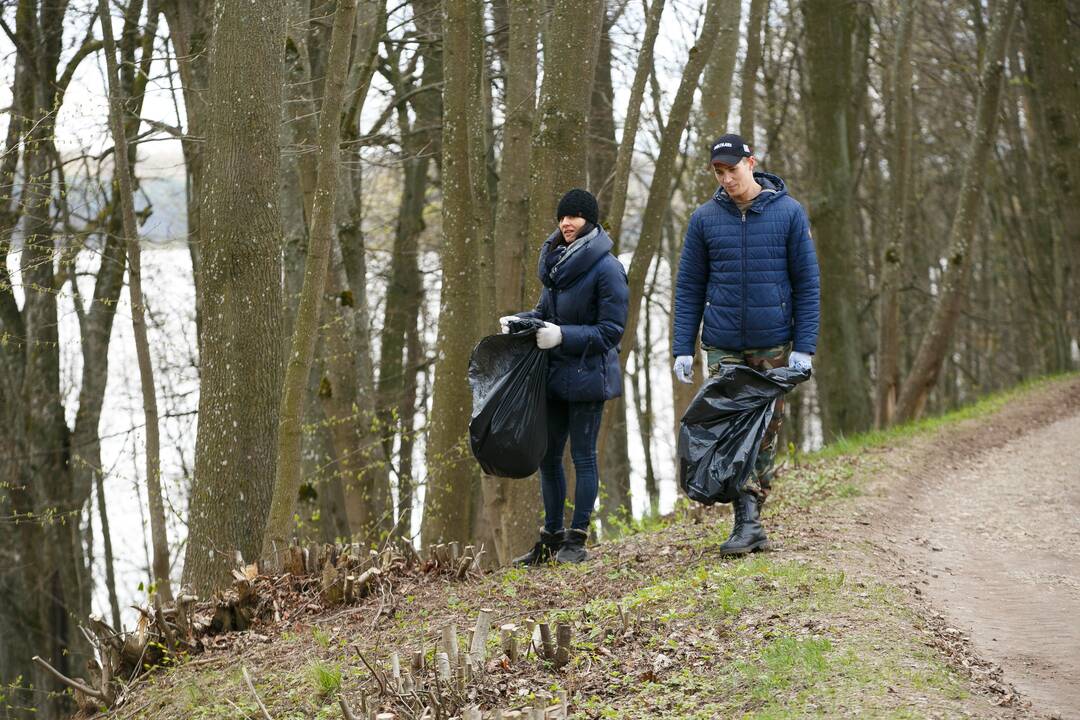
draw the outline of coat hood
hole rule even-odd
[[[548,237],[541,250],[538,263],[538,276],[544,286],[562,290],[572,285],[613,249],[613,242],[603,228],[596,226],[593,231],[584,237],[576,240],[565,250],[563,256],[548,273],[546,260],[549,253],[561,240],[562,234],[557,230]]]
[[[750,210],[759,212],[767,205],[788,194],[784,180],[778,176],[770,173],[757,171],[752,174],[756,182],[762,187],[762,191],[752,202]],[[738,207],[723,188],[719,187],[713,197],[716,202],[735,213],[739,213]]]

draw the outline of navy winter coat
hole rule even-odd
[[[628,312],[629,294],[626,273],[621,263],[610,252],[614,244],[602,228],[596,227],[592,232],[574,243],[548,273],[547,254],[563,240],[558,230],[545,241],[540,253],[538,272],[544,287],[536,309],[517,315],[542,319],[562,327],[562,344],[550,350],[548,385],[550,393],[569,401],[602,401],[621,396],[623,388],[619,360],[619,343],[623,334]]]
[[[793,351],[812,354],[816,351],[820,314],[820,288],[818,263],[806,212],[799,203],[788,195],[783,180],[773,174],[754,172],[754,178],[763,188],[744,215],[722,188],[691,215],[680,260],[675,297],[673,355],[692,355],[700,325],[703,345],[729,350],[761,349],[793,342]]]

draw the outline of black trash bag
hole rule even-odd
[[[744,365],[722,365],[718,374],[706,381],[689,406],[680,423],[678,451],[681,486],[690,499],[709,505],[719,502],[733,502],[738,496],[754,466],[765,430],[772,419],[774,401],[810,377],[810,373],[783,367],[763,372]]]
[[[547,449],[547,389],[548,353],[536,347],[535,331],[545,323],[532,319],[510,320],[510,333],[485,337],[474,349],[470,361],[468,375],[473,395],[473,412],[469,427],[471,450],[486,474],[499,477],[526,478],[536,472]]]

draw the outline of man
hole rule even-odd
[[[693,382],[694,353],[699,326],[711,376],[725,363],[745,364],[764,371],[786,364],[798,370],[811,370],[819,328],[819,271],[807,215],[801,205],[788,195],[782,178],[755,170],[756,162],[748,144],[738,135],[726,134],[711,145],[711,165],[720,187],[712,198],[693,213],[685,237],[676,284],[673,348],[675,375],[680,382]],[[772,421],[765,432],[753,472],[734,504],[735,523],[729,539],[720,547],[721,554],[742,554],[768,547],[767,536],[760,522],[760,510],[771,488],[776,437],[782,421],[783,398],[776,400]]]

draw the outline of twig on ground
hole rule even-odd
[[[345,720],[357,720],[357,717],[356,717],[344,696],[339,696],[339,705],[342,711]]]
[[[86,685],[76,680],[69,678],[58,671],[46,661],[40,657],[35,655],[32,660],[52,674],[57,679],[66,685],[87,695],[101,700],[105,700],[105,696],[103,692]]]
[[[242,670],[245,681],[255,700],[262,712],[266,720],[274,720],[260,698],[256,690],[246,666],[242,666]]]

